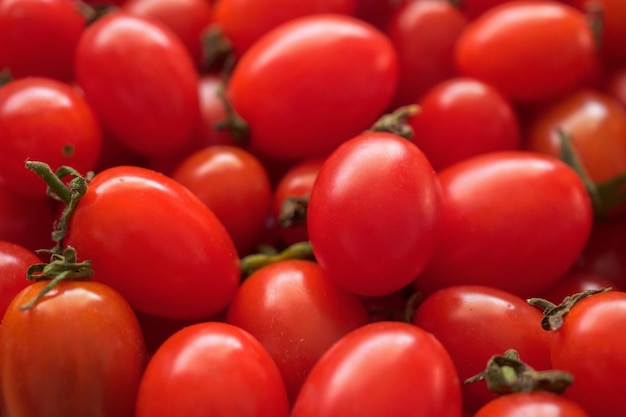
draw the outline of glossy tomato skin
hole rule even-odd
[[[356,295],[349,293],[330,282],[316,263],[303,260],[288,260],[276,263],[260,269],[248,277],[242,284],[229,307],[226,319],[228,323],[238,326],[255,336],[268,351],[276,363],[285,382],[290,399],[294,400],[310,370],[328,348],[344,335],[368,322],[368,315],[364,305]]]
[[[40,258],[33,251],[13,242],[0,240],[0,317],[3,316],[8,306],[12,300],[17,294],[31,283],[26,277],[26,271],[30,266],[41,262]]]
[[[189,54],[182,43],[170,29],[161,22],[141,17],[122,11],[114,11],[99,19],[84,31],[77,48],[75,65],[77,81],[105,129],[126,146],[142,155],[163,155],[182,149],[191,139],[199,117],[198,102],[198,74]]]
[[[584,298],[572,308],[564,318],[562,327],[554,332],[551,354],[553,368],[565,370],[574,376],[575,383],[570,386],[564,395],[584,407],[591,417],[613,416],[620,417],[626,416],[626,402],[619,381],[619,375],[626,373],[626,363],[623,359],[623,350],[626,345],[626,335],[623,330],[626,323],[626,293],[619,291],[609,291]]]
[[[227,87],[227,93],[234,108],[250,126],[249,146],[253,152],[271,159],[293,161],[314,157],[324,157],[340,144],[371,126],[388,106],[396,89],[398,74],[397,56],[391,43],[384,34],[365,22],[348,16],[335,14],[321,14],[294,19],[276,28],[265,35],[248,50],[235,67]]]
[[[31,309],[23,311],[18,308],[31,301],[48,282],[42,281],[28,286],[15,297],[5,313],[0,331],[0,361],[2,368],[2,390],[7,416],[58,416],[77,417],[92,416],[133,417],[136,394],[146,361],[146,351],[142,333],[132,309],[118,293],[102,283],[70,281],[61,282]]]
[[[503,151],[477,156],[455,164],[439,172],[438,177],[443,195],[442,239],[437,251],[423,274],[418,277],[415,286],[426,293],[452,285],[469,284],[492,286],[525,297],[531,297],[558,280],[574,263],[582,251],[591,231],[593,216],[589,197],[582,182],[573,169],[553,157],[521,151]]]
[[[66,82],[72,81],[74,73],[73,62],[75,51],[86,22],[85,18],[70,0],[5,0],[0,3],[0,37],[3,41],[0,50],[0,68],[9,70],[13,78],[22,78],[28,76],[48,77]]]
[[[461,417],[461,397],[458,377],[448,354],[434,336],[416,326],[400,322],[377,322],[360,327],[345,336],[333,345],[315,365],[304,384],[292,410],[291,417],[371,417],[385,415],[400,417],[424,417],[428,416]]]
[[[518,393],[505,395],[496,399],[487,404],[473,416],[476,417],[520,417],[525,416],[548,417],[592,417],[576,403],[561,396],[546,392],[532,392],[530,393]]]
[[[102,144],[101,128],[92,108],[74,88],[62,82],[48,78],[38,77],[26,77],[12,82],[0,88],[0,143],[3,150],[0,154],[0,181],[2,185],[18,193],[35,197],[46,198],[46,185],[38,176],[23,167],[27,159],[44,161],[55,170],[62,165],[69,165],[82,172],[88,172],[94,168],[99,157]]]
[[[421,111],[407,119],[414,132],[412,140],[425,154],[433,166],[438,171],[452,164],[474,156],[490,152],[519,149],[521,145],[521,132],[517,114],[511,102],[492,86],[475,79],[463,77],[452,77],[433,86],[416,101]]]
[[[521,0],[504,3],[489,10],[473,21],[459,39],[455,52],[458,71],[461,75],[474,77],[490,83],[513,101],[529,101],[549,98],[573,88],[584,79],[591,69],[595,53],[594,38],[585,16],[582,12],[565,4],[548,0],[532,1]]]
[[[120,166],[103,171],[95,176],[70,221],[67,244],[76,248],[79,258],[93,260],[94,280],[106,283],[121,293],[135,309],[142,312],[176,319],[197,319],[210,317],[227,306],[235,292],[239,282],[238,256],[233,242],[224,227],[211,210],[186,188],[172,179],[149,169],[127,166]]]
[[[449,287],[438,291],[425,298],[419,305],[412,319],[412,323],[432,333],[444,346],[452,359],[460,379],[464,380],[475,375],[484,370],[489,359],[496,354],[501,354],[510,349],[515,349],[524,362],[538,370],[551,369],[550,354],[551,334],[543,330],[540,326],[542,315],[538,310],[530,306],[523,298],[504,291],[489,287],[464,285]],[[497,396],[489,391],[485,383],[475,383],[462,386],[463,406],[466,411],[473,412]]]
[[[238,327],[218,322],[205,322],[185,327],[168,338],[152,357],[142,378],[137,399],[135,417],[149,417],[159,415],[186,417],[205,415],[220,417],[286,417],[290,414],[286,391],[278,369],[270,356],[260,343],[251,335]]]
[[[326,159],[321,168],[312,190],[308,207],[307,224],[311,244],[317,260],[329,279],[346,289],[361,295],[384,295],[398,290],[412,282],[432,258],[438,244],[441,224],[441,196],[438,181],[429,162],[420,150],[407,140],[389,133],[366,133],[355,137],[342,145]]]

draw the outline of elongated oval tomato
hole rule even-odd
[[[428,160],[412,142],[390,133],[367,133],[357,136],[340,146],[323,164],[311,192],[307,218],[310,241],[317,260],[329,279],[348,290],[363,295],[383,295],[396,291],[412,282],[423,270],[435,251],[439,240],[441,212],[441,198],[438,180]]]
[[[189,54],[182,43],[170,29],[160,22],[133,15],[127,12],[115,11],[99,19],[85,30],[77,48],[75,64],[77,81],[105,129],[124,145],[142,155],[161,155],[180,150],[192,139],[192,134],[199,119],[198,90],[199,77]]]
[[[94,280],[106,283],[121,293],[135,309],[146,313],[172,318],[185,319],[208,318],[227,306],[234,294],[239,282],[238,256],[233,242],[226,230],[210,209],[185,187],[165,175],[141,167],[121,166],[108,169],[95,176],[70,221],[67,244],[77,249],[78,258],[91,260],[95,271]]]
[[[458,378],[449,355],[435,337],[418,327],[403,322],[378,322],[363,326],[349,333],[333,345],[315,365],[305,382],[292,410],[291,417],[354,417],[387,415],[397,417],[459,417],[461,413],[461,396]]]
[[[262,37],[240,58],[227,85],[227,92],[234,108],[248,123],[250,128],[250,146],[253,151],[274,159],[295,160],[327,155],[341,143],[371,126],[390,103],[396,88],[398,76],[398,64],[395,50],[386,36],[375,28],[357,19],[344,15],[322,14],[295,19],[279,26]]]
[[[5,313],[0,330],[0,354],[2,394],[7,416],[76,417],[92,416],[107,417],[133,417],[137,391],[146,361],[146,351],[142,333],[133,311],[120,294],[103,284],[95,282],[65,281],[60,283],[31,309],[22,311],[20,307],[31,301],[48,282],[41,281],[27,287],[15,297]]]

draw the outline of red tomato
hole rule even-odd
[[[8,241],[0,241],[0,317],[2,317],[12,299],[23,289],[32,283],[26,279],[26,274],[27,270],[30,266],[41,262],[41,260],[33,251],[15,243]]]
[[[291,417],[363,417],[388,415],[398,417],[459,417],[461,413],[461,397],[459,383],[452,361],[446,351],[434,336],[416,326],[400,322],[378,322],[363,326],[346,335],[332,346],[315,365],[305,382],[292,410]]]
[[[3,0],[0,4],[0,38],[2,42],[0,46],[0,69],[8,69],[14,78],[33,76],[49,77],[63,81],[72,81],[74,72],[74,56],[79,39],[87,20],[79,11],[73,2],[66,0]]]
[[[211,210],[225,227],[233,240],[240,256],[244,256],[255,250],[271,206],[271,187],[269,177],[260,161],[246,150],[229,146],[211,146],[190,154],[173,172],[172,177],[191,191]]]
[[[385,0],[356,0],[356,8],[354,12],[354,16],[373,25],[381,30],[385,31],[387,28],[395,10],[400,6],[401,2]]]
[[[327,155],[341,143],[371,126],[388,106],[396,89],[398,74],[397,58],[393,46],[385,35],[366,23],[351,17],[342,15],[323,14],[295,19],[272,30],[250,48],[235,67],[228,84],[228,95],[234,108],[249,125],[250,130],[249,145],[254,152],[269,158],[295,161]]]
[[[461,75],[473,77],[492,84],[508,97],[517,101],[523,101],[543,99],[559,94],[572,88],[585,78],[591,69],[595,54],[594,37],[585,15],[575,8],[555,1],[545,0],[521,0],[508,2],[492,8],[470,23],[459,39],[456,50],[456,60],[458,69]]]
[[[525,297],[533,296],[559,279],[574,263],[584,247],[591,230],[593,215],[589,197],[583,183],[573,169],[553,157],[519,151],[491,153],[471,158],[440,171],[438,176],[443,192],[442,241],[424,273],[416,280],[416,287],[426,293],[453,285],[474,284],[494,287]]]
[[[120,11],[114,11],[99,19],[86,29],[79,43],[76,55],[76,73],[77,81],[104,128],[127,147],[141,154],[150,156],[167,154],[182,149],[190,140],[199,119],[198,100],[198,75],[192,59],[182,43],[170,29],[160,22]]]
[[[301,1],[279,0],[265,0],[261,1],[249,0],[217,0],[214,6],[214,23],[222,32],[232,45],[237,55],[241,56],[257,40],[272,29],[293,19],[313,14],[328,13],[352,14],[356,6],[356,0],[313,0]]]
[[[137,399],[136,417],[168,416],[187,417],[203,415],[237,417],[288,417],[289,407],[286,391],[279,372],[271,357],[258,341],[242,329],[225,323],[205,322],[186,327],[168,338],[152,357],[142,378]]]
[[[473,417],[520,417],[524,416],[543,417],[590,417],[590,415],[574,402],[555,394],[544,392],[533,392],[529,393],[517,393],[503,396],[493,400],[476,413]]]
[[[185,187],[162,174],[143,168],[121,166],[102,171],[94,177],[70,220],[67,244],[76,248],[79,258],[91,260],[95,271],[94,280],[106,283],[121,293],[135,309],[142,312],[176,319],[190,319],[207,318],[225,308],[233,297],[239,282],[238,256],[232,240],[213,212]]]
[[[269,265],[255,272],[244,281],[234,298],[227,312],[227,322],[246,330],[260,341],[274,359],[285,382],[290,399],[294,400],[311,368],[328,348],[344,335],[368,322],[368,313],[358,297],[335,286],[328,280],[319,266],[315,262],[300,260],[288,260]]]
[[[610,287],[616,290],[623,290],[619,285],[600,275],[579,270],[575,268],[566,274],[550,287],[544,290],[540,296],[556,304],[560,303],[568,296],[591,290],[597,290]]]
[[[605,79],[605,83],[604,88],[607,93],[619,101],[622,105],[622,106],[626,107],[626,65],[621,65],[623,66],[619,66],[608,73]]]
[[[31,301],[48,282],[41,281],[27,287],[16,296],[5,313],[0,330],[0,362],[2,366],[2,392],[7,416],[53,416],[82,417],[86,416],[133,417],[136,394],[146,360],[146,353],[142,333],[132,309],[119,294],[107,286],[96,282],[62,281],[31,309],[23,311],[19,308]]]
[[[239,141],[234,137],[229,130],[220,128],[219,124],[226,121],[228,117],[223,99],[219,95],[219,89],[223,87],[223,81],[221,77],[214,74],[205,74],[200,78],[199,93],[201,119],[195,141],[203,147],[213,145],[227,145],[234,146],[239,145]]]
[[[491,287],[475,286],[454,286],[440,290],[425,298],[418,307],[412,319],[412,323],[432,333],[442,344],[451,356],[460,379],[464,380],[477,374],[482,371],[490,358],[495,354],[514,348],[525,363],[538,370],[551,369],[550,348],[551,334],[543,330],[539,324],[542,318],[542,314],[520,297]],[[462,386],[464,409],[474,412],[495,397],[484,383],[475,383]]]
[[[46,161],[54,170],[63,165],[69,165],[82,172],[88,172],[94,168],[99,157],[102,143],[102,136],[99,124],[90,106],[79,93],[67,84],[52,79],[36,77],[29,77],[14,81],[0,88],[0,144],[3,150],[0,154],[0,182],[11,190],[28,196],[45,197],[46,184],[30,171],[24,168],[26,159]]]
[[[624,346],[626,346],[626,334],[623,330],[626,325],[626,293],[618,291],[611,291],[587,297],[578,302],[563,319],[563,326],[554,332],[551,354],[553,368],[571,372],[576,382],[570,386],[564,395],[584,407],[591,417],[604,417],[609,416],[622,417],[626,416],[626,399],[619,379],[626,371],[626,363],[623,359]]]
[[[517,115],[511,103],[490,85],[470,78],[451,78],[432,87],[417,101],[420,109],[418,113],[408,118],[408,122],[415,132],[412,140],[425,154],[435,169],[439,170],[467,158],[490,152],[517,149],[521,146],[521,135]]]
[[[430,261],[438,245],[441,230],[441,198],[438,180],[428,160],[413,143],[391,133],[367,133],[355,137],[342,145],[324,162],[312,190],[308,207],[307,222],[310,241],[316,258],[330,280],[342,287],[361,295],[382,295],[396,291],[412,282]]]
[[[398,54],[400,73],[399,83],[391,107],[395,108],[403,105],[412,104],[431,87],[455,75],[454,48],[459,36],[467,24],[467,20],[459,10],[450,1],[432,0],[404,2],[393,14],[386,30]]]

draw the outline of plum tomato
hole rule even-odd
[[[360,134],[344,143],[326,159],[319,172],[310,195],[307,217],[309,237],[316,259],[331,281],[344,288],[360,295],[383,295],[396,291],[409,284],[422,272],[432,257],[438,245],[441,232],[441,195],[438,180],[430,163],[424,155],[412,142],[391,133],[376,132]]]
[[[33,251],[13,242],[0,240],[0,317],[2,317],[12,299],[23,289],[32,283],[27,280],[27,270],[30,266],[41,262],[39,256]]]
[[[528,393],[517,393],[503,396],[493,400],[478,411],[473,417],[519,417],[524,416],[547,417],[592,417],[587,412],[576,403],[559,395],[546,392],[532,392]]]

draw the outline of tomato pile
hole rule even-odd
[[[269,417],[516,417],[626,417],[622,375],[626,374],[626,29],[625,0],[115,0],[0,0],[0,316],[0,417],[170,416]]]

